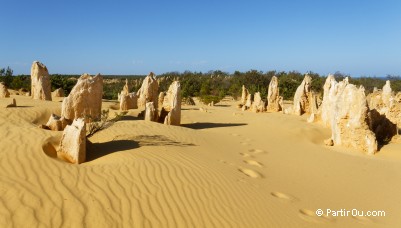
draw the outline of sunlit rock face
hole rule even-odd
[[[76,84],[71,91],[68,97],[64,98],[62,105],[61,117],[65,118],[72,121],[78,118],[84,118],[86,122],[99,119],[101,114],[102,101],[103,89],[103,77],[99,74],[93,77],[88,74],[83,74],[78,80]]]
[[[167,93],[167,103],[169,112],[165,118],[164,120],[164,124],[171,125],[180,125],[181,117],[181,87],[179,82],[178,81],[174,81],[170,86]]]
[[[260,92],[256,92],[254,95],[254,100],[252,104],[251,109],[253,112],[257,112],[256,113],[265,111],[265,104],[262,100],[261,97]]]
[[[158,83],[153,72],[149,72],[151,73],[144,79],[141,87],[138,91],[137,93],[138,99],[138,106],[141,107],[145,107],[146,103],[151,102],[153,102],[153,106],[157,111],[158,101],[158,97],[159,93],[158,92],[158,87],[159,89]]]
[[[4,84],[4,83],[1,82],[0,85],[0,98],[6,98],[10,97],[10,94],[7,88]]]
[[[49,73],[47,67],[43,64],[37,61],[34,61],[31,68],[31,97],[34,99],[44,100],[48,100],[50,101],[52,100],[51,91],[51,85]]]
[[[72,124],[65,127],[60,143],[58,152],[62,154],[66,159],[75,164],[79,164],[85,162],[86,156],[86,127],[84,119],[81,118],[74,120]]]
[[[350,147],[362,150],[368,154],[374,154],[378,148],[376,137],[369,127],[368,116],[369,110],[366,99],[365,93],[363,87],[358,88],[354,85],[348,84],[348,80],[345,80],[330,88],[330,95],[334,95],[334,103],[330,107],[331,113],[330,122],[332,133],[331,139],[334,145],[341,145],[346,147]]]
[[[301,84],[297,89],[295,93],[294,98],[293,113],[297,115],[301,115],[305,113],[310,113],[310,100],[312,95],[311,94],[311,85],[312,79],[309,75],[305,75],[305,76]]]
[[[282,110],[281,101],[282,103],[282,98],[279,94],[278,80],[276,76],[273,76],[269,84],[268,90],[267,101],[267,105],[266,110],[272,112],[278,112]]]

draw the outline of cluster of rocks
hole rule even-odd
[[[140,88],[137,93],[138,101],[137,99],[138,107],[146,107],[142,114],[147,122],[148,121],[163,123],[169,125],[180,125],[181,115],[181,89],[179,81],[173,81],[168,90],[167,93],[163,92],[159,92],[158,80],[156,80],[154,73],[151,72],[144,80]]]
[[[377,151],[378,146],[375,134],[370,128],[368,119],[369,109],[366,100],[365,92],[362,86],[358,88],[354,85],[348,83],[348,78],[339,83],[334,83],[334,86],[330,88],[329,95],[334,97],[328,98],[334,102],[328,107],[328,111],[330,112],[328,120],[331,128],[332,134],[331,138],[325,141],[326,145],[341,145],[347,147],[352,147],[357,149],[361,149],[368,154],[373,154]]]
[[[145,120],[150,121],[163,123],[167,125],[180,125],[181,117],[181,87],[179,81],[174,81],[170,86],[166,94],[160,92],[159,98],[158,107],[154,107],[154,102],[147,102],[145,110]]]
[[[318,95],[311,90],[312,79],[309,75],[305,75],[304,79],[297,89],[294,96],[293,105],[287,109],[283,110],[283,99],[279,96],[278,81],[274,76],[269,84],[266,111],[278,111],[282,110],[285,113],[298,115],[309,114],[307,122],[320,122],[325,126],[331,128],[332,134],[330,138],[325,140],[325,144],[330,146],[339,145],[360,149],[369,154],[373,154],[377,151],[379,146],[389,141],[395,135],[399,133],[401,124],[401,93],[395,94],[391,91],[390,81],[387,81],[382,90],[375,89],[373,93],[366,97],[364,88],[350,84],[347,77],[338,83],[332,74],[328,76],[323,87],[323,98],[320,103]],[[253,97],[243,85],[242,90],[241,102],[238,106],[244,110],[250,109],[255,112],[260,112],[264,111],[264,104],[258,91]]]
[[[56,131],[63,131],[63,133],[58,152],[64,156],[68,160],[73,163],[79,164],[85,161],[86,153],[86,123],[98,120],[101,115],[101,110],[103,90],[103,77],[99,74],[93,77],[88,74],[83,74],[77,81],[76,85],[73,88],[68,96],[63,100],[61,110],[61,117],[54,114],[51,115],[47,123],[41,127]]]
[[[349,82],[347,78],[339,82],[336,81],[333,75],[329,75],[326,80],[324,86],[322,105],[310,116],[315,115],[315,121],[320,121],[322,124],[331,128],[332,134],[331,138],[325,140],[325,144],[330,146],[335,145],[340,145],[362,150],[371,155],[377,152],[379,145],[386,143],[398,132],[397,124],[400,124],[401,116],[401,107],[400,102],[396,102],[395,96],[392,93],[389,80],[381,91],[376,91],[366,97],[364,86],[357,87]]]
[[[282,96],[279,96],[279,90],[277,77],[273,76],[268,87],[267,104],[263,101],[261,97],[260,92],[256,92],[253,96],[245,87],[243,84],[242,88],[242,92],[240,104],[237,106],[244,111],[246,110],[250,110],[254,112],[262,112],[266,111],[273,112],[278,112],[282,110],[283,99]]]

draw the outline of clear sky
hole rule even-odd
[[[395,0],[274,0],[226,0],[176,1],[172,0],[160,1],[112,1],[64,0],[40,1],[0,0],[0,67],[10,66],[16,74],[29,74],[32,62],[37,59],[47,65],[50,73],[61,73],[144,74],[153,71],[157,74],[172,71],[200,71],[219,70],[230,72],[254,69],[263,71],[272,70],[285,71],[296,70],[303,73],[310,70],[322,74],[332,73],[339,71],[356,76],[370,76],[401,75],[401,0]]]

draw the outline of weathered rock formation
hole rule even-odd
[[[278,95],[280,94],[279,93],[278,80],[276,76],[273,76],[269,84],[268,90],[267,101],[267,111],[274,112],[278,112],[282,110],[282,103],[279,101],[282,101],[282,97]]]
[[[7,88],[2,81],[0,84],[0,98],[6,98],[10,97],[10,94]]]
[[[52,101],[51,92],[51,86],[49,74],[46,66],[38,61],[34,61],[31,68],[31,95],[33,99],[46,100]]]
[[[129,110],[130,109],[136,109],[138,108],[137,103],[138,98],[137,97],[135,92],[131,93],[125,94],[121,94],[120,101],[120,110],[125,111]]]
[[[391,87],[390,82],[391,81],[387,80],[385,85],[383,86],[382,93],[382,98],[384,105],[386,105],[388,108],[390,105],[390,100],[392,96],[392,91]]]
[[[62,131],[67,125],[71,124],[71,122],[67,120],[63,117],[58,116],[52,113],[49,119],[44,128],[51,129],[49,130],[56,131]]]
[[[157,111],[158,99],[158,84],[153,72],[150,72],[150,73],[144,80],[141,87],[138,91],[137,93],[138,99],[138,106],[140,107],[144,107],[146,103],[151,102],[153,102],[154,106],[154,107]]]
[[[248,92],[246,100],[245,105],[242,106],[242,109],[243,111],[251,108],[252,104],[252,95],[249,93]]]
[[[325,126],[330,126],[331,118],[332,113],[331,112],[332,106],[334,105],[336,96],[335,97],[336,90],[333,88],[335,87],[337,83],[334,77],[334,75],[330,74],[329,74],[327,78],[323,87],[323,98],[320,110],[320,118]],[[348,84],[348,80],[343,82],[344,83]]]
[[[380,90],[372,93],[368,95],[369,107],[372,111],[371,120],[373,126],[379,126],[377,131],[381,131],[382,135],[380,136],[390,139],[394,135],[398,133],[398,129],[401,128],[401,102],[397,98],[397,96],[394,96],[392,92],[390,81],[386,81],[386,83],[381,92]],[[393,124],[394,125],[389,125],[388,121]],[[388,134],[382,134],[386,132]]]
[[[59,88],[57,89],[52,92],[52,96],[55,97],[64,97],[65,95],[64,90],[61,88]]]
[[[355,85],[350,84],[345,79],[343,82],[336,84],[336,86],[330,88],[330,95],[333,95],[335,102],[330,107],[331,112],[330,121],[332,133],[331,143],[329,139],[324,142],[329,145],[331,144],[361,149],[368,154],[373,154],[377,151],[378,146],[375,134],[371,130],[369,126],[368,117],[369,110],[366,99],[363,86],[358,89]]]
[[[145,121],[150,121],[157,122],[158,117],[157,112],[157,111],[154,106],[154,103],[152,102],[147,102],[145,108]]]
[[[241,104],[240,102],[241,107],[245,105],[247,101],[249,93],[249,92],[245,87],[243,84],[242,89]]]
[[[265,104],[262,100],[260,94],[260,92],[256,92],[254,95],[254,101],[253,101],[251,109],[252,111],[258,113],[256,112],[261,112],[265,111]]]
[[[79,163],[85,162],[86,156],[86,127],[84,119],[81,118],[74,120],[72,124],[65,127],[61,140],[58,152],[62,154],[66,159],[72,163],[77,164],[81,164]]]
[[[134,109],[138,108],[137,103],[138,98],[135,92],[131,93],[128,91],[130,91],[130,87],[128,81],[128,79],[126,79],[126,82],[121,93],[118,94],[120,103],[120,110],[125,111],[126,111],[130,109]]]
[[[159,108],[163,107],[163,105],[165,98],[165,93],[164,92],[160,92],[158,98],[158,106]]]
[[[69,120],[73,120],[79,118],[85,118],[86,122],[95,120],[100,118],[101,112],[103,89],[103,77],[99,74],[93,77],[88,74],[83,74],[78,80],[76,84],[71,91],[68,97],[64,98],[62,106],[61,116]]]
[[[126,94],[130,93],[130,89],[131,89],[128,82],[128,79],[126,79],[126,82],[121,93],[122,94]]]
[[[164,120],[164,124],[171,125],[180,125],[181,115],[181,89],[179,81],[174,81],[170,86],[167,93],[167,106],[169,110],[169,112],[167,115]]]
[[[305,113],[310,113],[310,102],[312,94],[311,93],[311,83],[312,79],[309,75],[305,75],[305,76],[301,84],[297,89],[294,96],[294,103],[293,110],[294,114],[299,115],[301,115]]]

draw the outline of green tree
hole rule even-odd
[[[2,76],[1,79],[2,82],[4,82],[4,84],[8,87],[12,86],[11,85],[12,80],[13,82],[13,76],[12,78],[13,72],[13,70],[8,66],[5,70],[5,68],[0,69],[0,76]]]

